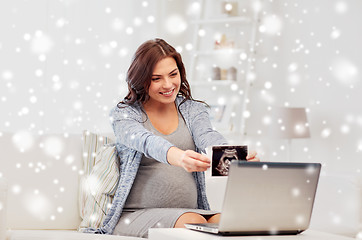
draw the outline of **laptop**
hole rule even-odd
[[[231,161],[219,224],[185,224],[185,227],[189,229],[223,235],[268,235],[299,234],[309,227],[313,206],[321,168],[321,164],[316,163],[255,162],[239,161]]]

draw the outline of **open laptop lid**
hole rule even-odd
[[[258,162],[233,161],[231,164],[224,199],[221,217],[218,231],[222,234],[241,234],[245,235],[262,234],[296,234],[301,232],[308,228],[310,221],[321,165],[318,163],[292,163]]]

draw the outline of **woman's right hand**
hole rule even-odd
[[[196,152],[192,150],[188,150],[184,151],[175,147],[171,147],[167,153],[167,157],[168,161],[171,165],[182,167],[184,169],[188,172],[199,172],[206,171],[210,166],[210,159],[206,156]]]

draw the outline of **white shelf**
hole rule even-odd
[[[226,133],[231,132],[236,132],[240,135],[244,136],[246,123],[241,113],[246,110],[250,84],[246,83],[241,73],[245,74],[245,76],[254,71],[255,66],[255,62],[246,60],[244,65],[239,63],[245,58],[241,55],[245,53],[245,57],[252,59],[256,56],[255,47],[257,31],[260,21],[259,16],[260,12],[249,12],[250,15],[236,16],[220,15],[220,7],[210,8],[214,1],[209,1],[201,0],[200,7],[201,7],[198,19],[192,22],[195,26],[193,45],[193,54],[191,55],[190,84],[200,96],[204,97],[206,101],[213,101],[214,92],[209,90],[215,90],[219,88],[223,95],[228,97],[232,97],[236,94],[242,95],[241,103],[237,106],[231,102],[228,103],[228,109],[233,112],[235,117],[221,124],[222,128],[231,129],[231,131],[226,130]],[[231,80],[211,80],[210,76],[216,76],[212,70],[214,66],[220,68],[220,70],[225,70],[232,66],[236,69],[236,77],[237,81]],[[220,44],[215,43],[216,39],[211,36],[216,33],[221,35],[219,40]],[[204,30],[206,38],[200,35],[200,30]],[[236,0],[239,4],[244,5],[244,0]],[[220,71],[220,75],[226,73]],[[239,35],[240,31],[244,34]]]
[[[209,56],[221,54],[231,54],[235,55],[243,53],[246,53],[246,49],[234,48],[225,48],[223,49],[218,49],[203,51],[197,51],[194,53],[196,57],[197,56]]]
[[[243,23],[248,24],[252,21],[251,18],[247,17],[242,17],[242,16],[240,17],[232,17],[218,18],[202,19],[195,21],[191,22],[194,24],[207,24],[224,23]]]
[[[197,81],[193,81],[189,83],[193,86],[230,86],[232,84],[237,84],[237,81],[231,80],[206,80],[204,81],[201,80]]]

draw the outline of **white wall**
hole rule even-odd
[[[140,1],[110,1],[62,0],[58,1],[41,0],[37,1],[1,1],[0,6],[0,28],[2,32],[0,42],[0,64],[1,81],[0,94],[1,98],[0,105],[2,113],[0,119],[0,131],[16,132],[22,130],[37,132],[61,132],[76,133],[86,128],[95,131],[111,131],[108,119],[109,109],[126,93],[125,74],[133,54],[138,45],[146,40],[154,37],[157,29],[157,2],[152,1],[145,5]]]
[[[362,32],[358,30],[358,23],[362,21],[361,13],[362,9],[362,2],[354,0],[348,1],[294,1],[300,5],[296,7],[291,6],[282,8],[283,15],[288,13],[296,20],[295,24],[290,20],[285,23],[283,46],[283,61],[280,65],[285,75],[285,92],[287,101],[292,105],[304,106],[310,109],[309,118],[312,137],[306,143],[309,150],[307,154],[311,159],[325,163],[325,170],[330,170],[361,174],[362,166],[362,109],[360,105],[362,88],[361,79],[362,50],[359,46]],[[288,68],[292,63],[297,63],[298,69],[294,72],[300,76],[300,83],[294,87],[288,80],[289,73]],[[297,39],[309,50],[309,54],[301,52],[291,54],[291,50],[296,48]],[[297,144],[292,155],[303,155],[302,146]],[[290,91],[293,86],[296,90],[294,93]],[[308,13],[302,13],[305,8]],[[299,24],[299,19],[304,22]]]
[[[325,171],[343,172],[361,176],[362,164],[362,109],[360,105],[362,88],[361,77],[362,50],[359,46],[361,35],[358,25],[362,20],[362,2],[357,0],[339,1],[304,1],[295,0],[291,1],[276,1],[266,4],[270,11],[264,16],[269,16],[275,14],[281,23],[280,34],[269,34],[261,33],[260,37],[264,40],[260,48],[262,54],[266,54],[268,61],[264,63],[259,63],[259,70],[258,85],[263,86],[267,81],[272,83],[272,89],[261,88],[272,96],[273,101],[260,99],[260,94],[254,94],[251,108],[257,110],[249,123],[250,135],[261,129],[265,134],[267,126],[262,121],[264,116],[270,114],[267,108],[278,106],[303,107],[308,109],[308,118],[310,126],[311,138],[307,139],[296,139],[292,140],[291,156],[294,161],[306,161],[323,162]],[[268,140],[260,147],[262,151],[266,150],[265,157],[274,160],[282,160],[286,158],[287,148],[281,151],[281,146],[287,146],[286,141],[272,141]]]

